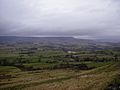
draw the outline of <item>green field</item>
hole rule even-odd
[[[106,53],[106,51],[102,51],[102,53],[97,51],[96,52],[84,51],[79,52],[75,53],[68,53],[61,50],[55,51],[57,50],[51,50],[39,51],[39,50],[33,53],[21,53],[20,51],[12,52],[12,53],[2,50],[1,54],[0,55],[0,90],[108,90],[108,88],[113,87],[111,88],[116,88],[119,86],[120,82],[120,70],[119,51],[117,54],[114,50],[115,53],[111,55],[111,53]]]

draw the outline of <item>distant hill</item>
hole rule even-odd
[[[95,43],[97,43],[95,41],[84,39],[78,39],[71,37],[23,37],[9,36],[0,36],[0,42],[10,42],[8,43],[15,42],[33,42],[38,43],[36,42],[41,43],[47,43],[58,44],[56,43],[63,44],[63,43],[66,44],[77,44],[88,43],[92,43],[90,44]]]
[[[70,47],[86,49],[93,50],[109,49],[115,49],[119,50],[120,48],[120,43],[116,43],[104,42],[100,42],[92,40],[84,39],[79,39],[71,37],[25,37],[9,36],[0,36],[0,43],[9,43],[7,44],[16,43],[18,45],[20,43],[22,43],[22,45],[24,44],[28,44],[29,46],[29,43],[36,44],[38,45],[36,46],[42,46],[57,47],[62,47],[60,48]]]

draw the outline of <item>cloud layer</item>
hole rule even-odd
[[[118,38],[120,35],[120,19],[119,21],[120,15],[120,1],[118,0],[0,0],[0,35],[20,35],[24,36],[27,35],[31,36],[32,35],[36,36],[34,35],[40,36],[38,35],[59,36],[76,36],[81,37],[96,38]]]

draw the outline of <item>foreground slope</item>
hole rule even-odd
[[[114,79],[120,75],[120,68],[118,63],[112,63],[90,70],[80,71],[68,70],[70,69],[62,70],[47,70],[35,71],[23,72],[17,71],[19,72],[13,72],[12,75],[17,77],[13,78],[12,78],[7,81],[7,79],[1,80],[0,85],[1,85],[0,90],[22,90],[20,89],[27,90],[104,90]]]

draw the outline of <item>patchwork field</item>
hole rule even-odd
[[[55,38],[23,38],[17,37],[19,38],[14,38],[7,37],[6,39],[2,39],[0,42],[0,90],[120,90],[120,57],[119,44],[107,43],[101,43],[85,40],[80,40],[72,38]]]

